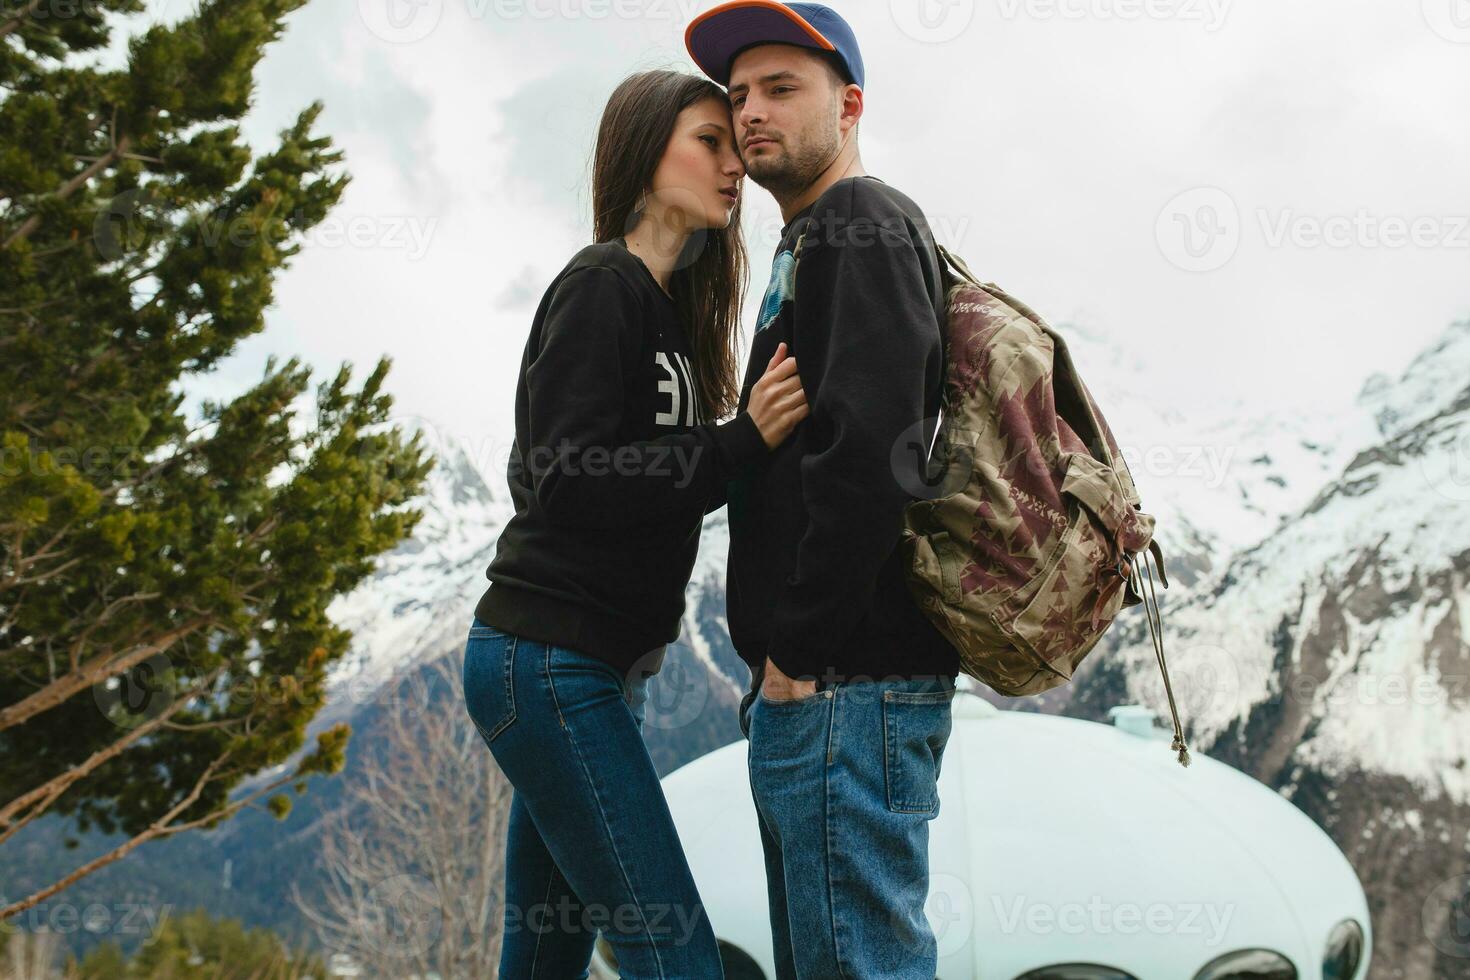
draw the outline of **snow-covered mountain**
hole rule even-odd
[[[494,555],[498,534],[514,512],[504,473],[485,473],[476,462],[484,454],[428,422],[404,426],[406,431],[420,430],[437,460],[414,507],[424,513],[411,538],[380,559],[377,571],[351,593],[340,597],[328,608],[334,622],[354,633],[348,653],[332,666],[327,706],[313,719],[309,731],[314,733],[376,702],[390,681],[425,660],[463,646],[476,602],[488,583],[484,573]],[[658,676],[650,687],[644,727],[650,751],[662,773],[739,737],[735,709],[750,677],[730,644],[724,618],[724,564],[729,535],[723,510],[707,519],[700,555],[688,592],[681,636],[670,648]]]
[[[1319,459],[1347,461],[1258,541],[1228,553],[1216,572],[1181,594],[1160,594],[1170,676],[1194,748],[1237,766],[1293,800],[1330,832],[1353,862],[1369,896],[1375,927],[1375,977],[1436,978],[1470,976],[1470,592],[1470,321],[1453,325],[1396,379],[1376,374],[1363,386],[1338,431],[1343,443]],[[1138,700],[1164,710],[1163,691],[1143,619],[1126,615],[1073,681],[1069,712],[1094,716],[1120,701]]]
[[[1313,413],[1281,413],[1236,399],[1183,406],[1159,401],[1149,380],[1160,368],[1142,362],[1135,353],[1078,324],[1059,324],[1074,363],[1110,423],[1141,496],[1143,509],[1155,517],[1174,596],[1219,570],[1230,555],[1261,540],[1300,508],[1364,446],[1376,438],[1371,405],[1323,406]]]
[[[350,594],[338,597],[327,610],[334,622],[354,633],[349,652],[332,667],[328,709],[318,716],[318,723],[337,719],[354,706],[371,701],[388,680],[422,658],[464,643],[476,602],[488,583],[483,574],[494,554],[496,537],[514,512],[503,474],[496,480],[478,470],[468,446],[422,422],[405,430],[418,429],[437,461],[426,480],[425,492],[413,505],[424,513],[412,536],[380,559],[377,571]]]

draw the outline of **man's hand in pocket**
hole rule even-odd
[[[767,657],[765,664],[762,686],[762,693],[770,700],[793,700],[808,696],[816,692],[817,684],[815,680],[795,680],[787,676]]]

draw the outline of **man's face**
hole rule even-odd
[[[739,53],[732,64],[728,89],[737,143],[750,179],[774,194],[796,194],[811,184],[836,158],[839,148],[840,89],[820,56],[800,46],[773,43],[760,45]]]

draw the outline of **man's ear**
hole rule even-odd
[[[845,128],[852,128],[855,132],[864,110],[862,89],[854,84],[847,84],[839,95],[839,125]]]

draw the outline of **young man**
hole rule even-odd
[[[797,357],[811,413],[757,474],[729,484],[728,622],[733,643],[752,671],[752,688],[739,708],[765,856],[777,976],[807,980],[933,980],[937,946],[923,911],[928,889],[928,822],[938,813],[937,779],[950,728],[958,655],[911,600],[905,583],[902,514],[920,481],[940,402],[943,362],[940,264],[925,217],[911,199],[863,170],[855,130],[864,105],[864,66],[850,26],[833,11],[819,4],[733,0],[696,17],[685,34],[693,61],[727,89],[748,177],[775,196],[785,222],[758,320],[744,385],[747,392],[780,341]],[[797,273],[793,253],[805,230]]]

